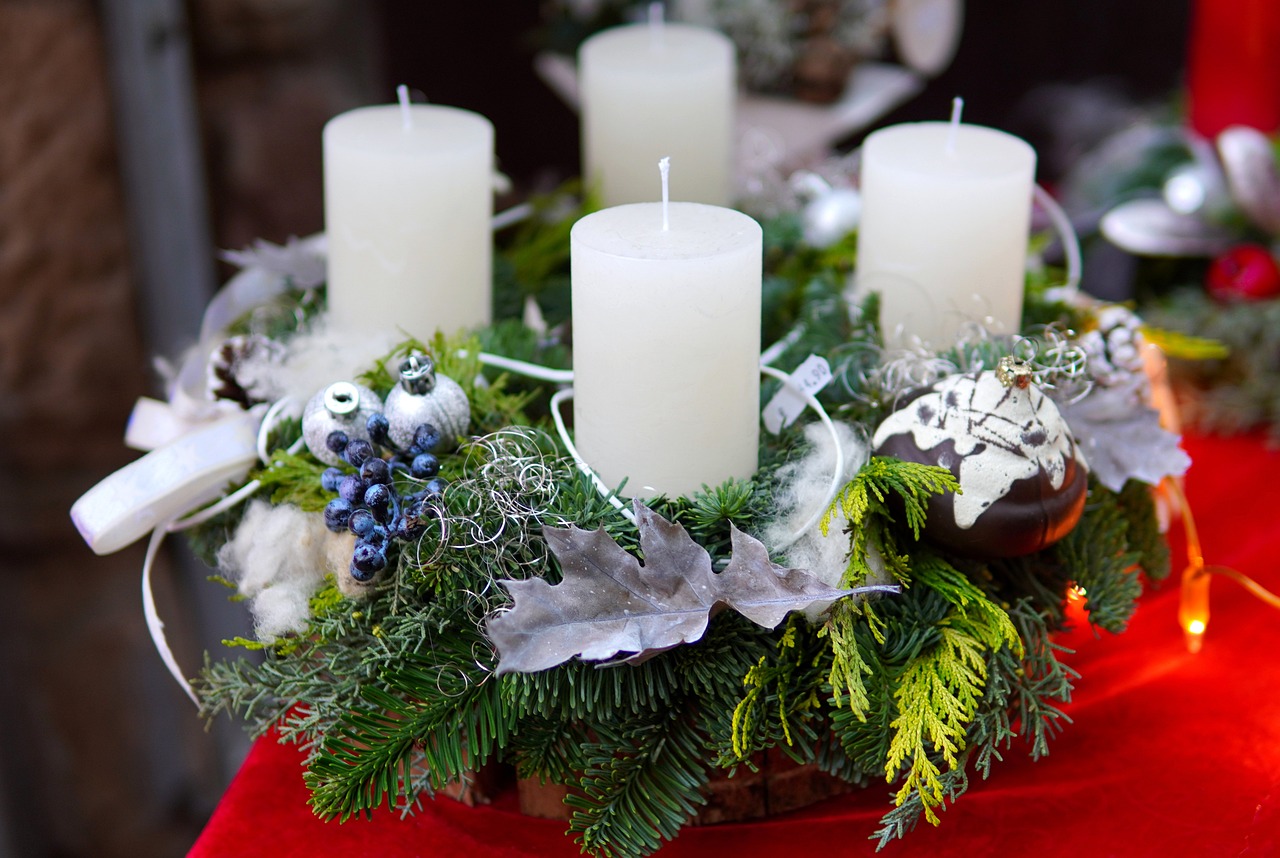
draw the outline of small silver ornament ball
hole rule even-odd
[[[435,373],[434,364],[428,356],[416,354],[405,359],[400,366],[400,382],[388,395],[384,412],[388,420],[390,439],[401,448],[407,448],[413,444],[415,431],[420,424],[429,423],[435,426],[441,434],[441,449],[451,449],[459,438],[467,432],[470,422],[470,404],[460,385],[449,377]]]
[[[383,412],[383,403],[376,393],[366,387],[344,381],[334,383],[316,393],[305,406],[302,421],[303,438],[308,450],[320,461],[335,466],[342,464],[344,459],[327,447],[327,439],[332,432],[341,430],[351,439],[368,439],[367,422],[370,415]]]
[[[842,239],[858,226],[861,213],[861,197],[859,191],[848,188],[833,188],[816,196],[804,206],[802,215],[804,240],[809,246],[820,249],[830,247]]]

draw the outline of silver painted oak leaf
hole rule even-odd
[[[637,501],[634,505],[644,563],[621,548],[603,529],[588,531],[575,527],[544,529],[544,534],[563,571],[563,580],[554,586],[541,579],[500,581],[514,599],[514,607],[488,621],[487,633],[499,651],[498,673],[533,672],[556,666],[576,656],[588,661],[603,661],[622,655],[625,661],[639,660],[683,643],[693,643],[704,635],[711,615],[725,605],[765,628],[775,628],[791,610],[824,609],[836,600],[855,593],[877,590],[895,592],[897,587],[883,586],[841,589],[828,586],[804,570],[785,568],[771,562],[763,543],[733,528],[731,561],[721,573],[714,572],[709,554],[678,524],[669,522]]]
[[[1159,413],[1134,397],[1131,392],[1121,389],[1096,389],[1078,402],[1058,406],[1098,480],[1111,491],[1119,491],[1131,477],[1155,486],[1166,476],[1182,476],[1190,465],[1190,458],[1179,446],[1179,436],[1161,427]]]

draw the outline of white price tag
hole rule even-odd
[[[769,432],[777,434],[796,419],[806,406],[805,395],[813,396],[826,387],[833,377],[827,360],[817,355],[810,355],[788,378],[784,385],[765,407],[763,414],[764,425]]]

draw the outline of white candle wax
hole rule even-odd
[[[624,493],[630,496],[681,495],[734,478],[747,478],[756,471],[759,430],[759,344],[761,301],[762,233],[756,221],[734,210],[691,203],[670,203],[668,230],[664,230],[660,203],[617,206],[588,215],[573,226],[571,237],[575,441],[581,454],[608,486],[615,487],[628,477]]]
[[[675,199],[723,206],[729,204],[732,192],[733,135],[736,76],[733,44],[725,35],[712,30],[677,24],[639,24],[605,30],[584,42],[579,51],[583,175],[600,191],[605,206],[653,200],[657,189],[651,167],[660,157],[669,156],[680,172],[672,190]]]
[[[326,229],[329,255],[327,292],[331,319],[352,330],[401,329],[423,340],[439,329],[447,333],[488,324],[491,318],[493,129],[488,119],[468,111],[433,105],[387,105],[355,109],[329,120],[323,132]]]
[[[1035,151],[1019,138],[982,126],[931,122],[894,125],[869,135],[863,146],[861,174],[862,208],[857,254],[858,292],[880,291],[882,332],[888,345],[903,345],[915,336],[937,350],[951,346],[961,325],[974,320],[1000,332],[1016,332],[1020,325],[1035,164]]]

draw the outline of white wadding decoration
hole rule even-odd
[[[309,599],[323,583],[326,575],[332,574],[340,578],[345,572],[353,550],[354,536],[329,532],[319,515],[288,505],[275,506],[263,501],[253,501],[233,538],[218,551],[218,567],[237,582],[240,593],[249,598],[257,639],[268,643],[290,633],[305,631],[310,614]]]
[[[271,399],[293,397],[304,402],[336,380],[351,378],[389,352],[404,336],[395,330],[355,335],[341,329],[340,323],[330,324],[327,314],[317,318],[308,329],[290,338],[286,357],[281,361],[272,359],[264,353],[261,358],[250,357],[243,365],[246,373],[259,380],[268,391]]]
[[[853,479],[868,459],[868,447],[847,423],[834,422],[834,434],[820,423],[812,423],[805,428],[806,440],[813,446],[801,459],[783,467],[778,474],[778,483],[782,487],[776,495],[772,516],[762,527],[761,540],[775,557],[785,556],[788,565],[804,569],[828,586],[839,586],[847,561],[849,542],[843,528],[848,520],[838,511],[826,536],[817,528],[803,529],[815,510],[825,510],[832,500],[830,488],[837,463],[837,443],[843,454],[843,467],[834,475],[839,485],[844,485]],[[788,544],[784,554],[779,547]]]

